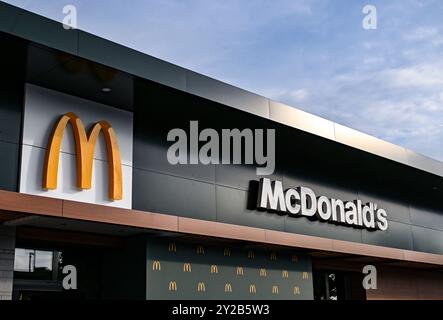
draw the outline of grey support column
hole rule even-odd
[[[13,276],[14,265],[15,245],[15,227],[5,227],[0,225],[0,300],[12,300]]]

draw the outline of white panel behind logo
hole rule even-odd
[[[27,84],[26,88],[22,156],[20,182],[20,192],[44,196],[99,204],[127,208],[132,208],[132,182],[133,114],[129,112],[33,85]],[[116,133],[121,155],[123,180],[123,200],[109,201],[108,192],[109,182],[108,163],[106,145],[103,134],[100,134],[96,147],[93,167],[92,186],[91,190],[78,190],[77,185],[76,158],[75,153],[75,143],[72,128],[69,124],[64,133],[61,149],[58,176],[58,188],[54,190],[43,190],[42,185],[42,178],[45,156],[49,138],[55,124],[61,116],[68,112],[75,112],[83,122],[88,135],[93,124],[101,120],[109,122]]]

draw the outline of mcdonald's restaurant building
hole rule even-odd
[[[1,83],[0,93],[0,299],[315,299],[443,299],[443,163],[346,127],[130,49],[79,30],[65,30],[59,23],[0,2]],[[172,143],[166,138],[171,129],[180,128],[188,132],[191,121],[198,121],[199,128],[211,128],[219,132],[226,128],[275,130],[275,169],[271,175],[258,176],[255,164],[171,164],[166,155]],[[370,265],[376,268],[376,289],[363,288],[363,268]],[[345,220],[331,221],[331,205],[358,211],[358,216],[339,214]],[[76,277],[75,285],[68,289],[63,286],[65,266],[73,266]],[[316,214],[307,207],[301,212],[306,196],[318,203]]]

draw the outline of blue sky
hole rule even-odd
[[[408,148],[423,154],[443,161],[443,0],[437,0],[279,0],[273,1],[247,0],[181,0],[130,0],[87,1],[83,0],[8,0],[7,2],[59,21],[63,19],[62,7],[73,3],[77,8],[79,28],[171,62],[293,106]],[[363,7],[368,3],[377,7],[378,23],[376,31],[362,29]]]

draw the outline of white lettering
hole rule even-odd
[[[382,209],[377,209],[377,204],[371,202],[362,206],[361,200],[349,201],[345,202],[339,199],[330,199],[325,196],[318,196],[309,188],[301,186],[297,188],[290,188],[284,191],[282,182],[277,180],[273,181],[267,178],[261,178],[259,184],[257,207],[260,209],[283,212],[285,212],[289,215],[296,216],[316,217],[319,221],[345,224],[350,226],[366,228],[370,230],[387,230],[388,224],[386,211]]]

